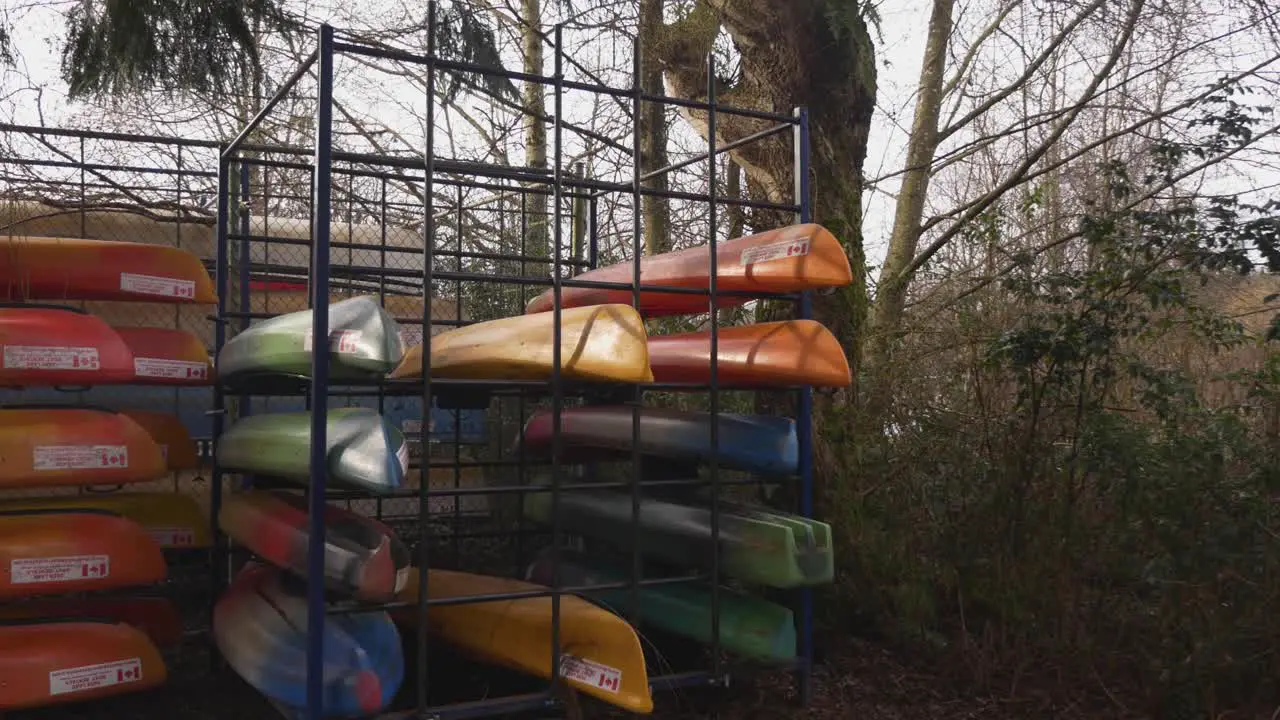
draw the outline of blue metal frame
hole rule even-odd
[[[807,386],[800,389],[797,407],[797,431],[799,466],[801,481],[800,514],[807,518],[813,516],[813,474],[812,421],[813,405],[812,388]],[[796,108],[797,125],[794,134],[794,155],[796,163],[794,174],[796,200],[799,210],[797,219],[801,223],[813,222],[811,202],[812,197],[809,177],[810,145],[808,108]],[[811,678],[813,658],[814,591],[807,587],[801,590],[801,613],[799,633],[800,649],[799,685],[801,702],[806,705],[811,701]],[[801,292],[798,315],[804,320],[812,317],[812,292]]]

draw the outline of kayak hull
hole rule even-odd
[[[852,378],[845,352],[831,332],[821,324],[811,320],[789,320],[718,329],[717,342],[717,383],[724,386],[745,387],[769,387],[807,385],[822,387],[848,387]],[[650,362],[656,382],[707,385],[711,380],[711,331],[649,337]]]
[[[376,521],[328,504],[325,514],[325,581],[331,589],[367,602],[389,602],[406,581],[409,561],[409,552],[387,527]],[[264,559],[301,577],[306,577],[308,542],[308,510],[305,498],[295,494],[283,492],[247,491],[227,498],[219,512],[219,526],[233,539]]]
[[[147,431],[126,415],[102,410],[67,407],[0,409],[0,489],[64,486],[110,485],[152,481],[163,477],[167,471],[165,461],[158,446]]]
[[[718,292],[783,293],[848,285],[853,279],[846,251],[830,232],[816,224],[800,224],[721,242],[716,245],[717,268],[716,279]],[[640,284],[683,289],[710,289],[710,248],[705,245],[642,258],[640,262]],[[652,317],[707,312],[710,298],[701,295],[642,291],[638,309],[643,316]],[[561,303],[564,308],[609,303],[631,304],[634,292],[630,289],[561,287]],[[632,284],[634,276],[634,264],[628,261],[582,273],[575,280]],[[553,306],[553,292],[548,289],[527,304],[526,313],[548,312]],[[716,302],[719,307],[742,305],[750,297],[720,296]]]
[[[430,369],[433,377],[498,380],[548,380],[554,367],[554,313],[498,319],[457,328],[431,337]],[[561,313],[561,365],[562,377],[586,381],[631,383],[652,381],[648,360],[647,337],[641,317],[629,306],[616,304],[566,310]],[[421,378],[423,370],[423,348],[420,343],[409,349],[402,363],[391,374],[391,378]]]
[[[23,511],[85,511],[114,514],[138,524],[163,550],[182,550],[206,548],[211,546],[208,516],[195,499],[187,495],[170,492],[113,492],[62,496],[22,498],[0,500],[0,513]]]
[[[154,584],[166,578],[166,566],[159,546],[141,527],[129,520],[107,513],[39,511],[15,511],[0,514],[0,599],[89,591],[105,590]]]
[[[211,383],[213,376],[213,366],[206,348],[194,334],[180,329],[148,327],[114,327],[115,331],[132,353],[135,379],[138,384],[184,386],[205,386]]]
[[[623,619],[578,597],[567,595],[560,598],[560,622],[561,678],[574,688],[597,699],[635,713],[649,714],[653,708],[643,652],[635,631]],[[430,607],[429,631],[475,658],[538,677],[551,679],[552,633],[552,597],[534,597]],[[540,591],[548,588],[523,581],[432,568],[427,576],[429,599],[457,598],[508,592]],[[418,568],[413,568],[398,601],[418,602]],[[416,626],[417,609],[412,607],[394,611],[396,621]]]
[[[91,597],[87,598],[53,598],[13,602],[0,606],[0,625],[20,620],[36,620],[45,619],[102,621],[126,624],[143,632],[154,645],[161,648],[174,647],[182,641],[184,632],[181,616],[172,602],[162,597]]]
[[[167,678],[167,669],[156,648],[142,632],[126,624],[85,621],[57,621],[0,625],[0,676],[5,679],[0,685],[0,711],[30,708],[96,699],[149,689],[164,683]]]
[[[294,709],[306,706],[306,644],[307,613],[305,588],[289,580],[279,569],[254,564],[241,571],[214,607],[213,634],[216,645],[228,664],[247,682],[271,700]],[[385,612],[327,615],[323,627],[323,698],[320,713],[326,717],[354,717],[374,714],[391,703],[403,680],[404,663],[398,630]]]
[[[81,239],[19,236],[0,240],[0,300],[11,301],[49,300],[143,301],[150,302],[211,304],[217,301],[212,280],[199,258],[190,252],[170,246],[142,243]]]
[[[129,383],[134,380],[133,356],[126,344],[112,328],[95,316],[75,309],[46,306],[0,306],[0,387],[57,386],[85,386]]]
[[[798,464],[798,447],[794,420],[774,417],[720,414],[718,418],[718,456],[719,466],[767,475],[790,475],[796,472]],[[562,461],[571,462],[578,460],[628,456],[632,449],[634,407],[628,405],[569,407],[561,412]],[[711,436],[712,416],[708,413],[661,408],[638,408],[639,424],[639,448],[641,453],[681,461],[708,463],[712,461]],[[534,456],[550,456],[554,416],[548,411],[539,411],[526,424],[522,437],[525,452]]]
[[[326,437],[329,479],[334,485],[374,493],[385,493],[402,487],[408,468],[408,448],[402,432],[374,411],[366,408],[329,408],[327,414]],[[217,439],[216,455],[219,463],[226,470],[280,478],[305,485],[310,480],[310,457],[311,417],[309,412],[283,412],[252,415],[238,421]]]
[[[335,382],[360,382],[379,381],[400,363],[404,353],[404,345],[398,323],[373,297],[359,296],[330,304],[328,312],[330,362],[330,381]],[[272,375],[308,378],[311,372],[312,356],[312,311],[308,309],[285,314],[258,322],[231,338],[219,353],[217,367],[220,377],[232,384],[249,377]]]

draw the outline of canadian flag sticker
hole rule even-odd
[[[129,467],[127,445],[38,445],[33,448],[33,470],[41,471],[107,469],[125,469]]]
[[[740,258],[740,264],[745,266],[756,263],[792,257],[807,256],[811,250],[809,237],[798,237],[793,239],[780,241],[748,248],[742,251]]]
[[[568,680],[572,680],[587,686],[601,689],[615,695],[620,692],[621,671],[603,664],[564,653],[561,657],[561,675]]]
[[[49,672],[49,695],[61,695],[82,692],[99,688],[136,682],[143,680],[142,666],[139,658],[134,657],[123,660],[57,670]]]

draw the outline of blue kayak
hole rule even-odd
[[[246,681],[272,701],[288,709],[301,711],[306,705],[306,639],[307,617],[305,583],[267,565],[250,565],[239,574],[214,608],[213,635],[218,648],[231,667]],[[328,616],[325,621],[323,644],[323,716],[337,718],[360,717],[381,711],[391,702],[403,681],[404,663],[399,633],[385,611]]]

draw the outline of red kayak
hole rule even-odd
[[[190,252],[170,246],[145,243],[62,238],[16,236],[0,240],[0,300],[76,300],[133,301],[212,304],[217,300],[212,280],[200,259]]]
[[[817,224],[800,224],[726,241],[716,245],[718,292],[783,293],[848,285],[853,278],[845,249],[830,232]],[[640,284],[687,289],[708,290],[710,281],[710,253],[707,245],[641,258]],[[639,313],[651,317],[707,312],[709,305],[708,296],[647,290],[640,294]],[[632,304],[632,290],[576,287],[563,287],[561,291],[562,308],[611,303]],[[582,273],[575,280],[631,284],[634,276],[634,264],[628,261]],[[546,312],[552,309],[553,291],[547,290],[528,303],[526,313]],[[751,298],[743,296],[728,296],[718,298],[718,307],[739,306]]]
[[[113,328],[132,353],[136,382],[140,384],[164,385],[200,386],[210,384],[213,373],[213,366],[206,348],[194,334],[179,329],[146,327],[117,327]]]
[[[64,486],[113,485],[158,480],[167,473],[166,461],[158,445],[146,429],[124,414],[97,409],[44,406],[26,408],[0,409],[0,489]]]
[[[58,306],[0,304],[0,387],[52,386],[85,386],[133,382],[135,373],[133,355],[118,333],[96,316],[77,309]]]
[[[851,382],[851,372],[843,347],[826,327],[812,320],[789,320],[719,329],[717,341],[717,379],[719,384],[742,387],[813,385],[823,387],[847,387]],[[666,336],[650,336],[648,342],[650,364],[656,383],[710,383],[711,331]]]
[[[104,590],[154,584],[166,578],[166,566],[159,544],[136,523],[110,513],[43,511],[10,511],[0,513],[0,599],[7,599],[76,592]]]
[[[184,630],[181,617],[175,605],[164,597],[89,597],[85,598],[52,598],[10,602],[0,606],[0,624],[19,620],[62,619],[92,620],[126,624],[142,631],[157,647],[174,647],[182,641]]]
[[[142,632],[126,624],[89,621],[32,621],[19,624],[0,624],[0,708],[0,712],[95,699],[148,689],[163,683],[167,677],[167,669],[156,648]]]

